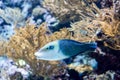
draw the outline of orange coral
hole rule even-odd
[[[52,11],[53,14],[60,20],[61,24],[63,24],[69,22],[73,22],[81,20],[83,20],[87,17],[94,18],[96,13],[99,13],[99,10],[94,3],[90,4],[87,4],[87,3],[95,1],[96,0],[87,0],[86,2],[83,0],[44,0],[43,5],[44,7],[51,11]]]
[[[96,13],[100,13],[100,9],[99,11],[95,6],[93,9],[94,4],[92,4],[90,8],[85,8],[85,5],[82,5],[82,7],[77,6],[70,6],[70,5],[66,7],[66,3],[61,9],[63,9],[64,7],[63,13],[65,10],[65,15],[63,14],[60,15],[62,21],[65,16],[67,12],[66,11],[70,12],[71,13],[70,9],[74,8],[73,11],[74,13],[74,9],[77,12],[82,20],[75,23],[71,24],[72,27],[68,29],[66,28],[64,28],[59,31],[52,34],[46,34],[47,28],[45,24],[40,25],[40,28],[39,26],[37,30],[34,25],[26,25],[26,27],[22,27],[18,29],[16,29],[16,34],[10,39],[9,43],[4,44],[4,42],[1,42],[0,47],[1,52],[0,53],[1,54],[7,53],[8,56],[11,57],[16,60],[17,59],[22,59],[26,61],[32,68],[34,73],[38,74],[39,75],[50,75],[53,71],[54,67],[55,68],[61,67],[55,64],[59,62],[51,62],[39,60],[39,61],[34,57],[34,53],[41,47],[49,42],[59,39],[73,39],[79,41],[85,42],[98,40],[97,36],[96,35],[97,30],[102,29],[106,37],[107,38],[102,38],[100,39],[105,40],[106,45],[114,49],[116,49],[120,50],[120,23],[119,21],[114,19],[114,16],[112,10],[103,10],[98,18],[97,17],[92,11],[95,11]],[[74,16],[71,17],[71,15],[70,15],[71,19],[75,19]],[[72,15],[76,15],[77,14],[72,14]],[[84,12],[84,9],[85,10],[87,11]],[[89,12],[92,14],[88,14]],[[84,4],[83,2],[82,4]],[[77,9],[75,8],[77,7]],[[87,13],[85,14],[83,13]]]
[[[99,12],[101,13],[97,14],[95,19],[91,18],[87,18],[83,20],[76,22],[70,25],[73,27],[69,28],[69,31],[73,31],[74,35],[73,35],[76,40],[85,42],[92,41],[100,40],[100,39],[104,41],[106,46],[110,47],[111,48],[116,50],[120,50],[120,21],[115,19],[114,16],[114,14],[113,9],[101,9]],[[100,38],[97,37],[97,32],[100,32],[101,31],[105,34],[104,37]]]
[[[100,26],[106,37],[102,39],[105,40],[105,45],[111,48],[116,50],[120,50],[120,21],[115,19],[114,16],[114,14],[113,9],[104,9],[100,11],[102,12],[101,13],[97,20],[94,20],[94,23],[97,23],[99,26],[100,24]]]
[[[101,10],[101,13],[99,19],[97,21],[101,26],[102,30],[106,33],[105,34],[112,37],[116,35],[120,35],[119,30],[120,32],[120,21],[119,21],[115,19],[114,18],[114,14],[113,9],[105,9]]]
[[[99,27],[94,24],[91,19],[85,19],[87,20],[82,20],[74,23],[70,25],[73,27],[69,28],[70,33],[72,30],[74,34],[75,35],[73,35],[75,39],[79,41],[84,42],[96,41],[97,39],[97,38],[96,34],[99,29]]]
[[[0,41],[0,55],[2,55],[6,54],[6,52],[7,42],[3,40],[4,41]]]
[[[36,59],[34,55],[35,52],[40,48],[49,42],[59,39],[72,39],[80,41],[84,40],[81,38],[83,37],[78,37],[78,39],[75,35],[77,34],[72,35],[70,31],[66,28],[61,29],[59,32],[56,32],[52,34],[48,34],[46,33],[47,29],[46,25],[45,24],[41,24],[43,25],[40,25],[40,28],[39,26],[37,30],[34,25],[26,25],[26,27],[22,27],[18,29],[16,29],[16,34],[12,37],[7,45],[7,47],[3,47],[6,49],[5,52],[8,56],[13,58],[14,60],[21,59],[25,60],[29,65],[30,63],[30,65],[33,70],[33,72],[39,75],[50,75],[54,69],[59,67],[61,67],[56,65],[60,62],[51,62],[47,61],[37,60]],[[63,67],[65,66],[60,66]],[[88,38],[87,40],[89,40]]]
[[[50,75],[54,68],[55,68],[59,67],[57,66],[58,62],[51,62],[39,60],[39,61],[34,57],[34,53],[41,47],[51,41],[58,39],[62,39],[66,38],[68,39],[72,38],[72,37],[69,31],[65,28],[58,32],[56,32],[50,35],[46,34],[47,28],[45,24],[42,24],[37,30],[34,25],[26,25],[26,27],[22,27],[18,29],[16,29],[16,34],[12,37],[7,45],[7,47],[3,47],[6,49],[5,52],[8,56],[13,58],[14,60],[21,59],[25,60],[29,65],[30,63],[30,65],[33,70],[33,72],[39,75]]]

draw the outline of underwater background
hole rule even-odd
[[[120,0],[0,0],[0,80],[120,80]],[[56,61],[51,61],[47,60],[37,59],[34,54],[40,50],[43,46],[53,41],[62,39],[66,39],[73,40],[84,43],[93,42],[97,43],[97,47],[95,51],[89,52],[88,54],[76,55],[67,59],[60,60]]]

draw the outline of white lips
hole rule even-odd
[[[42,54],[38,52],[34,52],[36,53],[34,54],[37,58],[38,57],[42,56]]]

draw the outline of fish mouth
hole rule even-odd
[[[36,56],[36,59],[41,59],[41,57]]]
[[[39,59],[43,60],[44,58],[41,56],[36,56],[35,54],[36,59],[41,60]]]
[[[41,58],[42,55],[40,53],[36,52],[34,53],[36,54],[34,54],[37,59]]]
[[[49,60],[49,59],[37,56],[36,55],[36,59],[39,60]]]
[[[44,60],[47,59],[44,54],[43,56],[43,53],[37,52],[33,55],[35,55],[36,59],[40,60]]]

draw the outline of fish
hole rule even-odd
[[[41,48],[36,52],[35,52],[34,56],[35,54],[36,59],[40,60],[44,60],[53,61],[66,59],[76,55],[79,54],[87,52],[94,51],[97,47],[97,43],[95,42],[87,42],[89,43],[75,41],[75,40],[66,39],[62,39],[60,40],[56,40],[48,43],[44,46]]]

